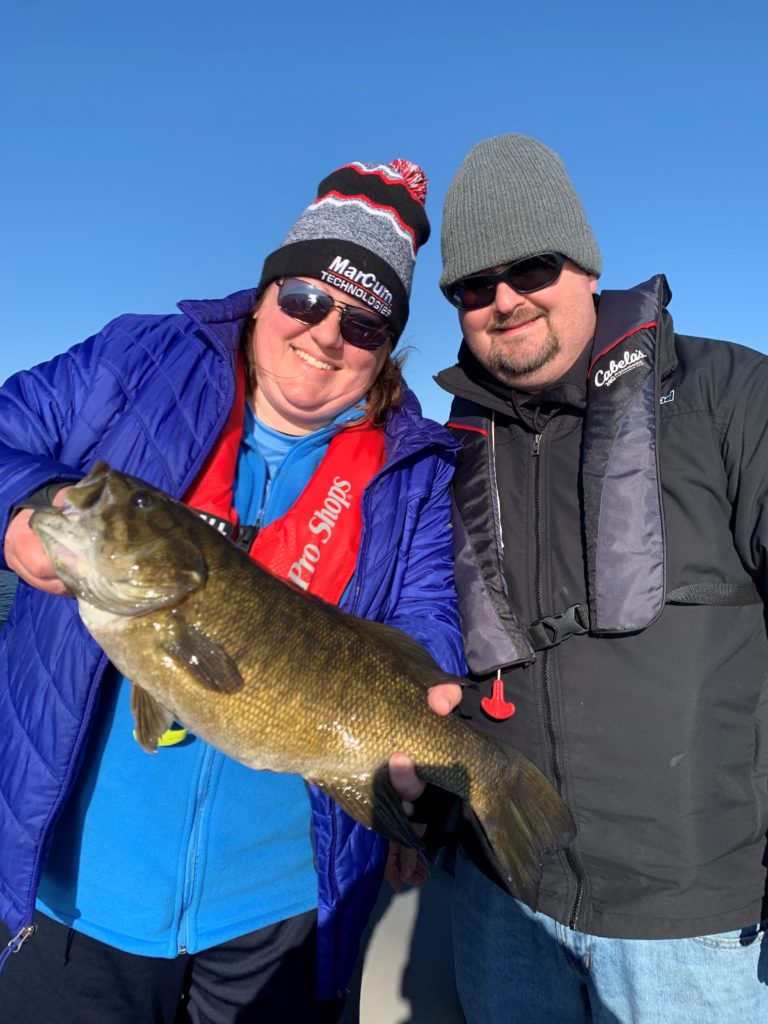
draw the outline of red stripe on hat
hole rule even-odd
[[[405,188],[413,199],[421,205],[425,206],[427,182],[426,176],[418,165],[412,164],[422,177],[424,183],[421,188],[414,188],[408,180],[404,171],[393,163],[387,165],[395,172],[392,176],[388,175],[378,168],[364,168],[354,164],[343,165],[338,171],[349,169],[361,175],[374,175],[378,177],[386,184],[390,186],[400,186]],[[411,163],[406,160],[401,163]]]
[[[368,197],[363,194],[349,195],[334,190],[325,193],[314,201],[312,205],[316,205],[329,197],[333,197],[343,200],[359,200],[365,203],[372,208],[391,214],[397,222],[411,237],[414,251],[418,248],[416,241],[414,229],[409,226],[402,218],[394,207],[382,205],[374,202]]]

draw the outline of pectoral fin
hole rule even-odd
[[[218,642],[203,631],[185,621],[181,615],[174,617],[172,628],[163,646],[164,653],[169,657],[186,673],[190,675],[206,688],[219,692],[233,692],[244,686],[244,681],[236,663]]]
[[[385,765],[375,773],[371,782],[361,783],[354,779],[308,779],[316,786],[335,800],[347,814],[362,824],[388,838],[409,847],[424,849],[424,844],[410,826],[402,802],[390,783],[387,769]]]
[[[145,690],[134,683],[131,690],[130,704],[135,724],[135,737],[140,746],[149,753],[156,753],[159,737],[170,727],[174,720],[173,714],[160,704]]]

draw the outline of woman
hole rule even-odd
[[[383,871],[386,844],[297,777],[248,770],[178,727],[168,731],[155,758],[143,753],[132,737],[128,680],[120,679],[87,633],[29,527],[30,505],[55,500],[99,458],[187,501],[273,572],[357,615],[402,628],[422,643],[448,673],[462,671],[450,552],[448,483],[453,469],[454,444],[441,427],[423,419],[390,354],[405,324],[415,253],[428,236],[424,177],[416,166],[399,160],[389,165],[354,163],[331,173],[278,249],[267,257],[258,286],[217,301],[183,302],[174,316],[121,316],[87,341],[49,363],[11,378],[0,392],[0,503],[6,563],[23,580],[1,642],[0,705],[4,742],[0,757],[0,905],[15,954],[0,975],[0,997],[6,1012],[51,1022],[334,1020]]]

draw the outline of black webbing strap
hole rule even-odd
[[[733,584],[711,582],[685,585],[675,588],[666,595],[665,603],[680,604],[725,606],[743,606],[762,603],[762,599],[753,583]]]
[[[743,606],[763,603],[754,583],[735,584],[710,582],[684,585],[671,590],[665,598],[665,603],[683,605]],[[541,651],[555,646],[572,636],[588,633],[590,628],[589,608],[587,604],[571,605],[564,611],[535,621],[526,631],[534,651]]]
[[[224,518],[198,509],[192,510],[210,526],[229,540],[238,549],[248,552],[258,532],[258,526],[236,525]]]

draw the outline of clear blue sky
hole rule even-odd
[[[416,349],[405,371],[429,414],[444,419],[449,399],[431,382],[431,374],[453,361],[459,338],[454,313],[438,292],[440,211],[448,181],[472,143],[508,131],[531,133],[561,153],[581,195],[605,256],[602,287],[621,288],[665,271],[673,289],[672,311],[677,328],[768,349],[765,303],[767,214],[768,8],[757,0],[729,2],[559,3],[355,3],[264,2],[260,0],[98,0],[20,0],[4,4],[0,19],[0,379],[71,346],[123,311],[169,312],[182,297],[217,297],[255,283],[264,258],[311,199],[319,179],[349,160],[385,161],[400,155],[422,164],[431,182],[427,206],[434,230],[417,267],[407,339]]]

